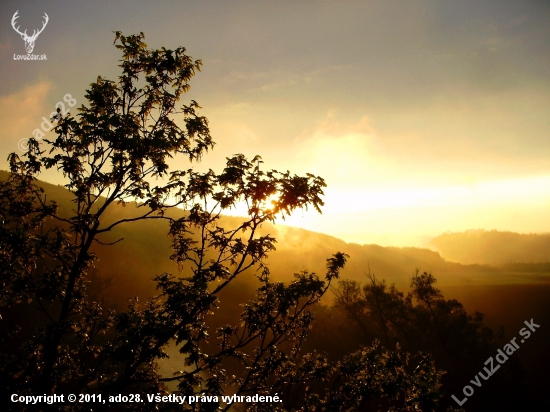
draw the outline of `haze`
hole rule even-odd
[[[283,222],[336,236],[347,241],[388,245],[421,245],[441,232],[480,229],[522,232],[550,232],[550,5],[546,2],[496,1],[427,2],[337,1],[218,2],[210,1],[28,2],[2,1],[0,31],[0,169],[6,170],[8,153],[18,150],[19,140],[30,137],[67,93],[83,105],[85,88],[99,75],[116,80],[119,52],[112,46],[115,29],[127,34],[145,32],[148,46],[174,48],[183,44],[194,59],[203,59],[203,69],[193,80],[186,101],[196,98],[209,121],[217,148],[205,158],[201,168],[221,169],[226,156],[240,152],[250,157],[260,153],[267,168],[320,175],[327,181],[324,213],[304,212]],[[49,24],[37,39],[34,54],[47,54],[47,61],[13,61],[13,54],[25,54],[24,43],[9,24],[17,9],[22,29],[40,28],[44,11],[49,15]],[[56,172],[40,175],[51,183],[60,183]]]

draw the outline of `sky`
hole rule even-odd
[[[432,237],[447,231],[478,229],[539,233],[550,232],[550,2],[540,0],[446,1],[148,1],[7,1],[0,3],[0,169],[6,170],[9,152],[21,153],[20,140],[30,137],[67,94],[83,105],[85,90],[99,75],[114,80],[118,75],[119,51],[113,46],[114,30],[129,34],[144,32],[146,44],[155,48],[184,46],[191,57],[204,61],[202,71],[193,78],[186,100],[195,99],[203,108],[200,113],[208,118],[216,147],[201,166],[221,170],[226,157],[240,152],[250,157],[261,154],[266,168],[321,175],[327,183],[323,213],[299,212],[282,222],[355,242],[399,246],[423,246]],[[19,11],[16,25],[30,33],[42,26],[45,12],[50,20],[36,39],[33,54],[48,56],[46,61],[15,60],[13,55],[26,55],[24,40],[10,25],[15,12]],[[56,173],[43,173],[42,179],[58,184]]]

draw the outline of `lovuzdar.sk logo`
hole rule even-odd
[[[27,53],[26,55],[18,55],[14,54],[14,60],[47,60],[46,56],[45,54],[39,55],[32,54],[35,44],[36,39],[44,29],[48,23],[49,19],[48,15],[44,13],[44,20],[42,28],[38,30],[33,30],[33,34],[29,36],[27,33],[27,29],[23,32],[20,31],[20,26],[16,26],[16,21],[19,17],[17,10],[13,15],[11,23],[14,30],[21,36],[25,43],[25,46]]]

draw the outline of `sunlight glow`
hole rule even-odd
[[[360,212],[373,209],[390,208],[417,208],[451,206],[487,206],[491,205],[498,206],[505,202],[509,204],[538,204],[550,199],[550,176],[539,176],[527,178],[498,181],[481,182],[476,184],[459,186],[405,189],[400,189],[389,191],[375,191],[369,192],[365,190],[349,191],[326,191],[326,205],[323,212],[333,214]]]
[[[425,187],[380,191],[364,189],[355,191],[326,190],[325,205],[322,216],[313,211],[298,211],[284,220],[278,218],[277,223],[299,227],[332,235],[349,242],[366,243],[375,243],[387,246],[413,246],[424,247],[426,240],[447,230],[456,231],[479,228],[516,231],[521,232],[550,232],[550,176],[540,176],[529,178],[481,182],[477,184],[445,187]],[[546,211],[547,219],[539,219]]]
[[[280,196],[276,194],[268,197],[260,206],[261,209],[266,210],[272,210],[275,208],[280,197]]]

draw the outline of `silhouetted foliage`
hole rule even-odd
[[[411,278],[410,292],[406,295],[398,291],[395,285],[388,286],[384,280],[380,281],[370,271],[366,275],[368,280],[364,285],[356,281],[342,280],[334,291],[336,298],[335,306],[319,313],[321,321],[326,320],[331,324],[343,321],[342,317],[350,321],[361,331],[361,335],[352,337],[358,346],[379,337],[388,348],[397,345],[410,352],[415,352],[420,350],[429,352],[438,366],[447,372],[441,379],[442,385],[440,391],[446,395],[441,401],[442,405],[457,406],[450,398],[451,394],[461,393],[463,387],[484,363],[491,356],[506,342],[483,323],[483,314],[476,312],[468,314],[461,303],[454,299],[446,300],[439,289],[435,288],[436,278],[430,273],[416,271]],[[527,395],[524,379],[524,372],[518,358],[514,357],[508,360],[501,373],[495,375],[489,383],[484,385],[484,395],[476,398],[465,406],[466,410],[507,410],[517,408],[518,404],[527,404],[531,399]],[[509,394],[514,393],[513,401],[508,397],[497,397],[504,389]],[[314,327],[313,336],[317,334]]]
[[[150,50],[143,41],[144,35],[125,36],[117,32],[115,42],[122,53],[121,74],[116,82],[99,77],[86,93],[87,103],[76,116],[58,114],[55,139],[42,144],[31,139],[23,160],[13,153],[10,157],[11,176],[0,184],[0,257],[2,332],[0,370],[3,394],[31,395],[60,393],[127,394],[167,393],[167,383],[177,383],[175,392],[183,395],[280,394],[283,404],[248,405],[249,410],[287,410],[299,407],[309,410],[359,410],[383,401],[403,411],[432,410],[439,395],[439,373],[429,355],[413,357],[399,350],[389,351],[374,344],[331,364],[324,355],[300,351],[313,319],[311,309],[326,292],[349,257],[340,251],[328,259],[324,279],[304,270],[289,284],[272,281],[265,259],[275,247],[273,236],[258,234],[262,224],[301,208],[321,209],[324,180],[310,174],[303,176],[262,169],[260,156],[250,161],[240,154],[229,158],[223,171],[170,170],[170,160],[177,155],[186,156],[192,164],[213,147],[206,118],[199,115],[197,102],[176,107],[201,62],[190,59],[183,48]],[[94,267],[98,258],[91,249],[94,244],[106,247],[123,239],[111,238],[123,225],[150,220],[167,223],[178,274],[159,273],[155,279],[159,293],[147,300],[135,298],[125,310],[116,310],[104,304]],[[216,310],[221,292],[246,271],[255,270],[259,284],[256,297],[243,306],[239,322],[215,328],[208,325],[212,311]],[[68,216],[57,213],[57,206],[34,181],[44,168],[60,170],[73,197],[73,207]],[[157,361],[166,357],[167,345],[177,345],[182,359],[182,369],[171,377],[159,376]],[[219,225],[222,213],[240,203],[246,204],[248,217],[232,228]],[[110,219],[108,212],[114,205],[136,202],[136,216]],[[117,404],[116,409],[149,410],[158,408],[181,410],[181,405],[146,403]],[[182,406],[187,410],[229,409],[229,405],[214,401]],[[186,211],[183,217],[174,218],[169,211],[179,207]],[[238,365],[233,376],[226,372],[230,362]],[[89,409],[88,404],[73,404],[70,410]],[[65,408],[62,404],[40,405],[53,410]],[[7,407],[25,409],[25,404],[9,403]],[[108,409],[110,405],[96,404],[94,410]]]
[[[417,349],[426,348],[436,353],[445,353],[449,361],[458,359],[464,350],[467,340],[478,346],[473,352],[485,353],[493,340],[493,332],[483,324],[483,315],[478,312],[468,316],[461,303],[455,300],[445,300],[440,290],[434,287],[436,280],[432,274],[425,272],[421,273],[417,272],[411,277],[411,292],[406,296],[397,290],[395,285],[388,286],[384,280],[380,281],[372,273],[366,274],[369,282],[363,286],[358,281],[341,280],[335,292],[338,306],[342,307],[363,331],[383,336],[386,345],[404,344],[408,347]]]

